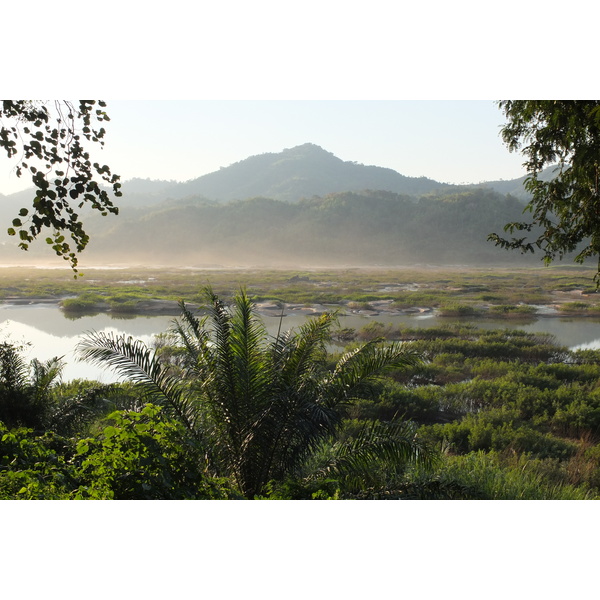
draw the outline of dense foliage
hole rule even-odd
[[[97,437],[83,439],[78,442],[76,458],[78,466],[76,471],[79,487],[72,493],[75,499],[225,499],[237,496],[226,486],[225,481],[206,476],[207,464],[202,448],[187,434],[178,421],[161,418],[161,408],[147,404],[139,411],[118,411],[107,416],[108,424]]]
[[[422,423],[419,434],[437,446],[446,454],[443,466],[433,480],[462,485],[462,493],[477,498],[581,498],[598,497],[600,480],[600,398],[597,387],[600,374],[597,351],[571,352],[555,345],[551,337],[525,333],[518,330],[486,331],[468,327],[448,327],[445,332],[429,337],[426,331],[404,331],[408,339],[420,338],[412,345],[428,359],[427,367],[419,372],[406,372],[394,382],[385,382],[375,403],[358,403],[353,414],[355,418],[386,419],[396,413]],[[416,482],[430,481],[429,477],[419,477]]]
[[[519,249],[523,252],[533,252],[536,248],[542,251],[544,260],[548,263],[577,250],[576,261],[582,262],[589,257],[596,257],[600,260],[600,224],[598,218],[600,203],[600,101],[594,100],[561,101],[551,100],[540,101],[520,100],[499,102],[508,120],[502,131],[502,136],[510,151],[521,151],[526,159],[524,165],[529,173],[524,185],[531,196],[526,210],[531,213],[531,222],[515,221],[509,222],[504,229],[510,233],[519,232],[524,236],[509,239],[493,234],[490,238],[502,247]],[[546,180],[539,175],[548,166],[555,166],[553,178]],[[600,277],[600,261],[596,280]]]
[[[161,405],[188,430],[190,436],[204,449],[209,473],[230,478],[244,496],[251,498],[264,493],[270,481],[282,481],[290,477],[308,480],[335,475],[338,479],[355,482],[369,475],[381,462],[391,468],[401,468],[410,463],[429,465],[433,459],[410,427],[386,424],[358,428],[350,444],[341,439],[345,410],[354,400],[368,396],[374,384],[386,373],[416,365],[419,357],[409,348],[395,344],[381,346],[375,341],[364,344],[342,355],[333,365],[329,365],[325,348],[335,317],[328,313],[309,321],[296,332],[281,333],[271,341],[245,292],[241,292],[234,298],[232,311],[209,289],[208,319],[199,319],[182,304],[182,319],[175,324],[173,345],[162,345],[158,354],[139,342],[105,334],[91,334],[80,343],[80,354],[84,359],[109,366],[138,385],[145,397]]]

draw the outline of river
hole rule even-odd
[[[116,380],[115,375],[107,370],[78,361],[74,353],[75,346],[86,333],[92,331],[130,335],[147,343],[157,334],[166,331],[172,324],[174,316],[138,316],[131,318],[114,318],[107,314],[68,319],[55,304],[36,304],[22,305],[0,304],[0,338],[17,344],[26,343],[31,344],[26,354],[30,358],[45,360],[57,356],[63,356],[66,364],[63,374],[63,381],[75,379],[94,379],[106,383]],[[520,329],[530,332],[548,333],[553,334],[559,344],[572,348],[600,348],[600,319],[545,317],[527,320],[462,319],[438,317],[431,315],[382,315],[371,317],[356,315],[340,317],[340,326],[358,329],[373,321],[407,327],[432,327],[457,322],[470,323],[478,327],[490,329],[501,328]],[[304,322],[306,317],[299,315],[283,316],[282,329],[296,328]],[[264,316],[264,320],[269,332],[275,336],[279,327],[279,317]]]

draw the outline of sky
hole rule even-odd
[[[494,101],[335,100],[107,100],[107,111],[110,117],[103,149],[93,147],[93,159],[107,165],[125,181],[134,177],[165,180],[188,181],[257,154],[276,152],[309,142],[320,146],[343,160],[390,168],[404,175],[414,177],[424,176],[446,183],[467,183],[516,178],[522,176],[522,157],[507,150],[498,134],[505,119]],[[11,170],[13,165],[6,159],[0,161],[0,193],[8,194],[31,186],[30,180],[17,178]]]

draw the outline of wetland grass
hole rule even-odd
[[[241,288],[245,288],[254,301],[276,301],[281,303],[343,305],[351,302],[366,306],[375,301],[390,301],[395,308],[428,307],[440,309],[447,314],[453,312],[475,314],[484,303],[497,315],[509,313],[515,316],[531,313],[524,305],[562,304],[569,313],[597,314],[596,299],[592,269],[561,267],[531,269],[427,268],[365,268],[290,270],[264,269],[237,269],[209,270],[180,268],[132,267],[118,269],[82,268],[84,276],[74,280],[70,270],[6,267],[0,270],[0,297],[4,299],[31,298],[63,300],[66,306],[76,307],[76,301],[89,305],[90,298],[118,307],[134,308],[135,302],[146,300],[161,300],[197,302],[208,284],[225,300],[230,299]]]

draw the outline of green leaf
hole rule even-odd
[[[104,429],[103,433],[106,438],[114,436],[117,432],[116,428],[112,426],[108,426]]]

